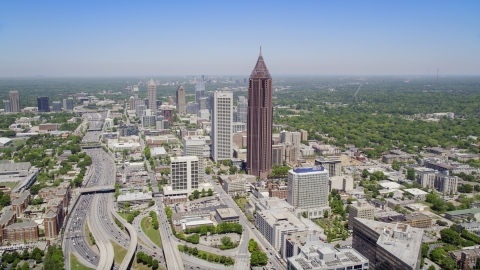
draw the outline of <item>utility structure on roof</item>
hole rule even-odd
[[[256,175],[262,179],[266,179],[271,172],[272,166],[272,133],[273,117],[272,94],[272,79],[264,61],[260,46],[260,53],[255,67],[251,74],[249,81],[248,94],[247,132],[247,168],[248,174]]]

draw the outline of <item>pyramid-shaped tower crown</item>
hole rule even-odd
[[[262,55],[262,51],[260,47],[260,54],[255,67],[251,74],[250,78],[258,78],[271,79],[271,76],[267,68]]]
[[[153,80],[152,78],[149,83],[149,85],[155,85],[154,81]]]

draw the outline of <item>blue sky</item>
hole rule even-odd
[[[184,75],[248,75],[254,67],[261,44],[267,66],[272,74],[308,74],[329,75],[334,74],[357,75],[369,74],[373,75],[434,74],[438,66],[441,74],[480,74],[480,1],[263,1],[36,1],[19,1],[3,1],[0,10],[0,76],[89,76]]]

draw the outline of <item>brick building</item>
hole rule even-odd
[[[33,242],[38,240],[39,234],[38,225],[34,222],[27,221],[27,222],[18,223],[14,223],[8,226],[3,230],[5,239],[6,240],[11,243],[17,243],[26,241],[29,242]]]
[[[16,216],[14,211],[10,210],[5,210],[1,216],[0,219],[0,243],[2,243],[5,238],[4,235],[4,229],[8,226],[16,222]]]
[[[17,217],[22,217],[23,215],[24,210],[28,207],[28,205],[30,198],[30,192],[28,191],[24,191],[21,193],[17,193],[11,194],[12,204],[11,202],[12,208],[12,209],[16,214]]]

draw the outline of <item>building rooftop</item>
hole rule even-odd
[[[21,192],[19,198],[12,201],[12,205],[17,205],[22,204],[25,200],[30,194],[30,192],[28,190]]]
[[[291,171],[294,173],[298,174],[311,173],[325,172],[329,172],[323,167],[319,166],[320,167],[306,167],[298,168],[290,170]]]
[[[154,156],[161,155],[165,155],[166,153],[166,151],[164,147],[155,147],[151,149],[151,155]]]
[[[455,215],[472,214],[476,214],[480,213],[480,208],[471,208],[473,209],[468,209],[452,211],[449,211],[444,214],[449,215],[453,216]]]
[[[408,192],[413,195],[417,196],[426,195],[430,193],[424,191],[417,188],[412,188],[410,189],[404,189],[404,191]]]
[[[1,225],[5,224],[8,220],[10,220],[15,213],[11,210],[9,209],[4,211],[3,212],[3,213],[0,218],[0,225]]]
[[[32,227],[36,227],[38,226],[37,223],[28,221],[20,223],[14,223],[8,226],[7,225],[7,229],[25,228]]]
[[[368,259],[354,249],[350,248],[344,249],[337,249],[331,244],[320,241],[309,241],[301,248],[301,252],[296,256],[288,258],[289,263],[296,269],[310,270],[323,269],[345,269],[346,266],[362,265],[368,263]]]
[[[19,162],[15,163],[1,163],[0,166],[0,172],[11,171],[29,170],[31,166],[30,162]]]
[[[232,218],[238,218],[239,216],[235,211],[234,209],[230,208],[223,208],[219,209],[216,209],[217,214],[223,219]]]
[[[117,201],[120,202],[130,201],[137,200],[146,200],[150,199],[150,201],[153,197],[151,192],[147,193],[140,192],[136,193],[133,193],[129,192],[125,194],[119,195]]]
[[[355,218],[359,221],[379,234],[379,237],[377,241],[377,245],[395,256],[406,264],[411,266],[414,269],[418,268],[416,266],[419,261],[418,259],[419,251],[421,247],[423,234],[423,229],[415,228],[407,224],[403,224],[399,223],[395,224],[386,223],[360,218]]]

